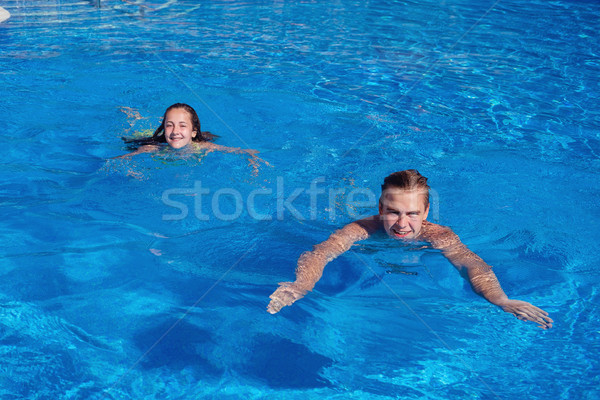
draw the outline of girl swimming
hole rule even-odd
[[[259,162],[263,162],[268,165],[265,161],[256,156],[257,150],[236,148],[219,145],[212,142],[218,136],[206,131],[202,131],[199,118],[195,110],[189,105],[182,103],[177,103],[168,107],[165,112],[161,123],[151,137],[139,138],[122,138],[133,151],[127,154],[116,157],[114,158],[123,158],[133,156],[138,154],[157,151],[164,147],[164,144],[168,144],[171,148],[179,150],[184,148],[189,149],[193,152],[202,152],[205,154],[214,151],[220,151],[228,153],[246,154],[249,155],[249,161],[255,173],[257,173]]]

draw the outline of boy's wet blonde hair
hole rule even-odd
[[[429,190],[430,188],[427,183],[427,178],[423,176],[415,169],[411,169],[407,170],[395,172],[386,177],[381,187],[382,189],[382,195],[387,190],[393,188],[410,191],[419,191],[424,195],[425,207],[426,209],[429,205]]]

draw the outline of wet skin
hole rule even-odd
[[[179,149],[184,147],[191,143],[193,139],[197,134],[193,127],[190,114],[185,109],[179,108],[175,108],[166,113],[164,121],[164,134],[166,141],[172,148]]]
[[[476,254],[467,248],[450,228],[426,221],[429,209],[421,192],[395,189],[385,192],[380,199],[379,214],[351,223],[336,231],[325,241],[314,246],[313,250],[303,253],[298,260],[295,282],[281,282],[279,287],[271,296],[267,311],[273,314],[300,299],[311,291],[321,277],[326,264],[351,248],[354,243],[366,239],[376,232],[383,230],[391,237],[398,240],[415,240],[429,242],[432,247],[439,250],[471,285],[473,291],[491,303],[521,320],[536,322],[541,329],[550,329],[553,325],[553,320],[549,317],[547,312],[525,301],[511,299],[507,297],[491,267]]]
[[[395,189],[390,189],[385,192],[380,199],[379,208],[379,213],[385,232],[391,237],[397,239],[414,239],[418,237],[421,232],[424,220],[426,220],[430,207],[425,205],[425,197],[417,192]]]

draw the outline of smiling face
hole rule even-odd
[[[188,145],[197,134],[197,131],[193,130],[193,126],[190,113],[182,108],[173,108],[166,113],[163,124],[164,126],[164,133],[166,142],[173,148],[178,149],[182,148]]]
[[[426,201],[426,196],[422,191],[414,190],[407,190],[395,188],[389,188],[382,194],[379,204],[379,213],[386,233],[391,237],[397,239],[414,239],[420,234],[423,222],[427,218],[429,207],[425,205]]]

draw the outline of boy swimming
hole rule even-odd
[[[470,283],[474,292],[521,320],[536,322],[541,329],[551,329],[553,321],[545,311],[525,301],[509,299],[501,287],[499,281],[489,265],[465,246],[450,228],[426,221],[429,210],[429,188],[426,178],[414,169],[396,172],[385,178],[379,203],[379,214],[353,222],[334,232],[326,241],[314,246],[313,250],[303,253],[298,259],[295,282],[282,282],[279,287],[271,296],[267,311],[273,314],[300,299],[313,288],[321,277],[326,264],[349,249],[355,242],[366,239],[378,231],[384,231],[393,239],[404,241],[429,242],[433,248],[441,250],[442,254],[449,260]]]

